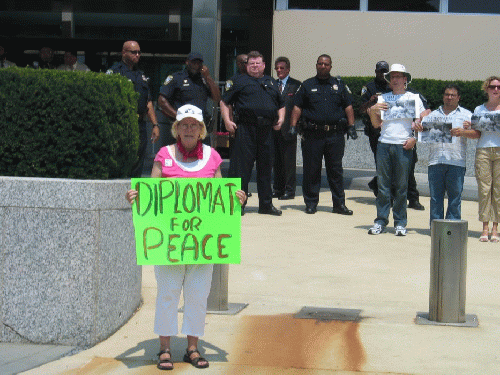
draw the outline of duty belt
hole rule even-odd
[[[342,132],[344,131],[344,127],[340,124],[318,124],[310,122],[307,122],[305,128],[304,126],[304,130],[322,131],[327,132]]]
[[[240,123],[247,125],[266,126],[270,126],[274,125],[274,121],[270,119],[264,117],[258,116],[254,117],[241,117],[239,120]]]

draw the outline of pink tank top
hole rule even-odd
[[[161,147],[154,160],[156,162],[160,162],[162,166],[162,177],[181,178],[212,178],[222,162],[222,159],[216,150],[207,145],[203,144],[203,158],[192,162],[181,162],[176,160],[171,152],[170,148],[176,147],[173,145]]]

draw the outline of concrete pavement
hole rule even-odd
[[[205,335],[200,342],[200,350],[211,363],[205,374],[498,374],[500,367],[500,351],[497,344],[500,328],[500,285],[497,271],[500,265],[500,244],[478,242],[481,226],[477,219],[477,202],[463,201],[462,217],[469,222],[466,314],[477,314],[479,328],[424,326],[414,324],[417,312],[427,312],[429,301],[430,238],[428,226],[429,198],[421,197],[426,211],[409,210],[408,237],[395,237],[391,228],[384,234],[373,236],[366,234],[375,216],[375,199],[366,186],[374,171],[356,171],[352,176],[346,170],[347,204],[355,213],[349,217],[332,214],[330,193],[326,188],[322,190],[317,214],[306,216],[301,195],[290,201],[273,201],[284,212],[282,218],[257,214],[257,196],[250,198],[242,224],[242,264],[230,266],[229,285],[229,302],[250,304],[236,316],[208,315]],[[158,351],[158,340],[153,331],[154,304],[156,284],[152,267],[143,267],[143,305],[127,324],[106,340],[91,348],[32,369],[24,374],[142,374],[161,373],[156,369],[155,355]],[[362,310],[358,322],[322,321],[292,317],[304,306]],[[171,341],[176,373],[192,374],[201,371],[181,362],[185,344],[185,338],[177,338]],[[31,363],[44,355],[38,351],[32,358],[27,357],[24,362]],[[424,192],[425,175],[418,175],[419,189]]]

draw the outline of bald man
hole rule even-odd
[[[138,159],[131,172],[131,177],[141,177],[146,153],[147,143],[147,138],[146,115],[153,126],[151,137],[153,143],[157,141],[159,137],[159,128],[152,102],[149,84],[149,78],[145,76],[144,72],[138,69],[138,63],[140,59],[141,53],[139,45],[136,41],[128,41],[123,44],[122,53],[122,61],[114,64],[107,72],[107,74],[118,73],[130,79],[134,85],[134,90],[140,94],[137,111],[139,120],[140,143],[138,153]]]

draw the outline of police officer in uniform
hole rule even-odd
[[[131,177],[141,177],[146,154],[147,142],[147,138],[146,115],[153,126],[151,137],[153,143],[157,141],[159,137],[159,128],[151,98],[149,86],[149,78],[146,77],[143,71],[139,70],[137,66],[140,58],[141,52],[139,45],[136,41],[128,41],[123,44],[122,51],[122,61],[114,64],[107,72],[107,74],[119,73],[133,82],[135,91],[139,93],[138,106],[138,115],[140,142],[138,152],[138,159],[131,172]]]
[[[377,103],[377,96],[386,93],[393,91],[383,75],[389,71],[389,64],[385,61],[379,61],[376,65],[375,72],[376,75],[375,79],[362,88],[361,95],[362,104],[359,109],[360,113],[363,117],[363,122],[365,126],[364,130],[369,139],[370,147],[373,153],[376,163],[376,153],[378,141],[380,134],[380,128],[374,128],[371,123],[370,119],[367,114],[367,109]],[[407,198],[408,198],[408,208],[412,208],[418,210],[424,210],[424,206],[419,201],[419,193],[417,189],[417,185],[414,173],[415,169],[415,165],[418,160],[416,145],[413,149],[413,159],[409,175]],[[374,193],[376,197],[378,193],[377,177],[375,176],[368,184],[369,187]],[[425,98],[419,94],[424,105],[425,109],[430,109]],[[409,92],[417,93],[415,90],[408,89]]]
[[[175,119],[177,113],[177,109],[186,104],[191,104],[203,110],[204,123],[209,126],[212,116],[207,109],[207,103],[209,96],[215,103],[219,103],[221,98],[218,86],[210,75],[209,69],[203,63],[203,57],[201,53],[193,52],[188,55],[185,63],[186,69],[168,76],[160,90],[160,94],[158,100],[158,104],[161,111],[171,119]],[[176,142],[172,139],[167,144]],[[209,142],[208,136],[205,142]],[[210,132],[212,129],[206,129]]]
[[[352,211],[345,206],[345,197],[343,183],[343,176],[342,159],[344,154],[345,140],[344,135],[347,131],[348,138],[356,139],[357,135],[354,126],[354,115],[349,88],[339,78],[335,78],[330,75],[332,64],[331,57],[324,54],[318,57],[316,67],[317,75],[303,82],[295,96],[295,103],[292,113],[291,126],[295,127],[300,116],[302,115],[302,126],[303,184],[303,195],[306,206],[305,213],[314,214],[317,210],[321,180],[322,160],[324,156],[327,178],[332,195],[333,207],[332,212],[344,215],[353,215]]]
[[[256,51],[248,53],[247,74],[237,75],[234,82],[228,81],[226,85],[226,90],[220,103],[222,116],[227,130],[232,134],[236,133],[234,146],[231,155],[229,173],[229,177],[240,177],[242,189],[248,194],[248,186],[254,164],[256,160],[257,176],[257,185],[259,200],[259,213],[279,216],[283,213],[272,205],[271,177],[273,144],[272,129],[279,130],[284,119],[285,109],[276,81],[271,77],[264,75],[265,63],[262,55]],[[230,116],[230,106],[233,106],[238,116],[233,121]]]

